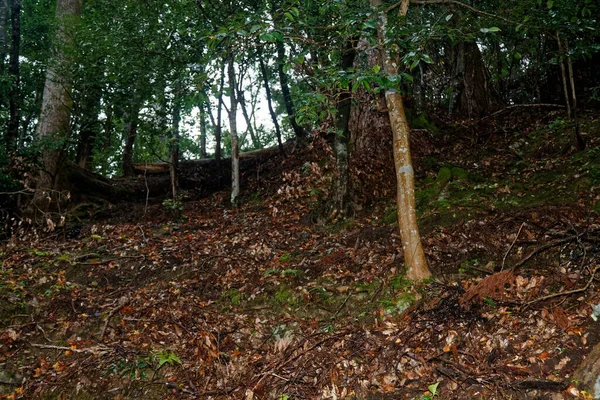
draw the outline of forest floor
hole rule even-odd
[[[417,285],[402,279],[403,262],[392,199],[380,199],[358,210],[355,217],[335,222],[322,222],[316,213],[325,180],[319,151],[311,149],[269,162],[259,179],[248,179],[241,207],[230,208],[227,190],[199,200],[185,202],[182,215],[160,204],[115,206],[111,216],[83,221],[79,225],[49,233],[29,229],[0,244],[0,398],[47,399],[420,399],[554,399],[585,398],[575,371],[600,340],[600,329],[592,317],[592,306],[600,303],[600,287],[596,273],[600,264],[600,121],[597,114],[585,115],[581,128],[589,144],[585,151],[572,149],[573,127],[557,113],[545,113],[534,119],[529,111],[512,113],[500,122],[488,120],[472,126],[456,124],[430,136],[437,151],[416,161],[419,211],[424,244],[435,279]]]

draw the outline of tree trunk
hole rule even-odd
[[[0,0],[0,75],[4,75],[4,62],[6,55],[8,52],[8,30],[9,8],[10,10],[8,0]],[[2,104],[2,100],[0,100],[0,104]]]
[[[203,159],[207,157],[206,148],[207,131],[206,120],[206,111],[204,102],[200,106],[200,115],[199,113],[200,121],[200,157]]]
[[[98,118],[100,114],[102,90],[99,85],[92,84],[86,88],[83,98],[81,108],[81,123],[80,134],[77,148],[76,159],[76,164],[84,169],[90,169],[91,159],[97,133],[102,127]],[[92,78],[90,77],[90,83]]]
[[[250,135],[254,150],[262,148],[260,141],[256,133],[253,128],[252,122],[248,113],[245,99],[244,94],[242,90],[238,89],[237,92],[237,100],[239,103],[243,115],[246,122],[248,132]]]
[[[499,102],[493,90],[490,80],[489,73],[484,63],[482,55],[477,43],[473,42],[464,42],[458,43],[455,47],[455,51],[454,76],[459,89],[458,102],[458,109],[461,113],[470,118],[478,117],[489,113],[493,111],[497,108]]]
[[[139,94],[134,92],[132,103],[129,106],[130,109],[123,113],[125,145],[122,157],[122,170],[123,176],[132,176],[135,172],[133,168],[133,148],[137,134],[137,130],[139,117],[140,101],[138,98]]]
[[[285,62],[285,48],[283,42],[278,41],[276,44],[277,54],[277,68],[286,111],[291,125],[296,137],[300,142],[307,138],[307,134],[305,130],[297,124],[295,117],[294,105],[289,87],[288,78],[284,70]]]
[[[179,128],[181,117],[181,102],[180,98],[181,94],[181,84],[178,82],[176,86],[175,96],[173,108],[172,123],[172,131],[170,155],[170,175],[173,199],[175,200],[178,195],[179,189],[179,179],[178,175],[179,171],[179,147],[180,135]]]
[[[60,148],[48,149],[41,158],[41,169],[37,184],[37,188],[33,201],[33,206],[45,213],[54,199],[53,190],[60,189],[59,175],[64,153],[63,149],[69,134],[69,126],[72,100],[71,95],[71,78],[66,75],[67,67],[70,61],[63,52],[62,45],[67,44],[70,40],[66,30],[66,21],[70,18],[81,16],[81,0],[58,0],[56,7],[56,18],[59,24],[56,40],[58,51],[55,57],[55,66],[49,67],[46,74],[40,118],[37,130],[37,135],[39,139],[61,144]]]
[[[215,142],[216,140],[215,149],[215,158],[220,166],[221,157],[221,143],[222,121],[222,117],[223,95],[224,89],[225,67],[225,61],[224,59],[221,67],[220,82],[218,97],[217,102],[218,102],[217,111],[217,119],[216,124],[212,123],[215,125]]]
[[[347,90],[340,92],[337,103],[337,114],[335,120],[337,132],[334,138],[334,150],[336,158],[336,176],[333,182],[332,199],[330,204],[331,212],[329,217],[333,219],[340,215],[346,215],[349,210],[350,196],[349,164],[350,146],[350,137],[349,124],[352,99],[351,93],[352,87],[350,86]],[[344,49],[341,61],[341,69],[345,71],[349,70],[353,65],[356,56],[355,37],[348,40]]]
[[[259,47],[257,51],[258,58],[265,89],[267,102],[270,115],[275,128],[276,135],[280,152],[284,153],[283,152],[283,148],[281,131],[277,117],[272,104],[272,98],[268,75],[267,69],[263,59],[262,53],[262,49]]]
[[[408,279],[415,280],[424,279],[431,276],[422,246],[418,229],[415,202],[414,174],[410,152],[409,140],[410,130],[406,119],[402,96],[397,90],[387,89],[385,95],[393,137],[393,147],[397,181],[397,196],[398,220],[402,242],[404,258],[407,269],[406,275]],[[390,76],[398,76],[399,68],[399,60],[392,58],[385,47],[387,26],[387,16],[385,11],[378,10],[378,41],[384,71]],[[405,17],[408,10],[409,0],[402,0],[400,15]],[[372,7],[380,9],[382,4],[382,0],[370,0]]]
[[[20,20],[21,0],[10,0],[11,18],[11,43],[10,48],[9,71],[12,79],[9,94],[9,118],[6,136],[6,142],[7,150],[14,151],[17,145],[19,136],[19,128],[21,115],[20,74],[19,68],[20,42],[21,38],[20,29]]]
[[[228,74],[230,89],[230,99],[231,103],[229,117],[231,140],[232,177],[232,182],[231,203],[235,206],[237,206],[240,187],[239,162],[239,148],[236,119],[237,109],[237,101],[235,93],[235,86],[236,88],[235,77],[234,60],[233,55],[231,55],[228,62]]]
[[[561,75],[563,83],[563,88],[565,96],[569,120],[572,117],[574,124],[574,130],[576,142],[576,147],[578,151],[584,150],[586,145],[585,141],[580,133],[577,109],[577,100],[573,68],[571,58],[569,54],[568,40],[564,38],[564,49],[558,31],[557,33],[558,50],[561,54],[559,62],[561,70]],[[561,53],[565,53],[568,75],[568,80],[571,90],[569,94],[567,82],[567,75],[565,71],[565,61]]]

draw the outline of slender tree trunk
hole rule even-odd
[[[585,140],[583,138],[580,133],[578,117],[577,100],[576,90],[575,85],[573,68],[571,58],[569,53],[569,49],[568,40],[564,38],[564,43],[566,55],[567,68],[569,77],[569,82],[571,87],[572,105],[572,111],[575,130],[576,147],[578,151],[584,150],[586,146]],[[560,37],[557,36],[559,43],[559,50],[560,48]]]
[[[286,111],[291,125],[296,137],[300,142],[306,139],[307,135],[306,131],[296,123],[294,106],[289,86],[287,75],[284,70],[285,62],[285,50],[284,43],[279,41],[276,43],[277,55],[277,68]]]
[[[19,136],[19,128],[21,116],[21,110],[20,79],[19,62],[21,33],[20,32],[20,22],[21,0],[10,0],[11,10],[11,43],[10,48],[9,71],[12,78],[9,95],[9,118],[6,136],[6,146],[9,151],[14,151],[17,145]]]
[[[133,176],[135,173],[133,166],[133,149],[137,133],[139,117],[140,101],[138,92],[134,93],[132,102],[129,106],[129,110],[123,113],[125,145],[122,156],[122,170],[123,176]]]
[[[411,159],[409,142],[410,130],[406,119],[402,96],[397,90],[387,89],[385,95],[393,136],[393,149],[397,180],[397,196],[398,220],[402,242],[404,258],[407,269],[406,275],[408,279],[417,280],[431,276],[422,246],[418,229],[415,201],[414,172]],[[378,10],[379,15],[378,22],[378,39],[384,71],[389,75],[398,75],[399,69],[399,60],[392,58],[385,47],[385,42],[387,27],[387,16],[385,11]],[[406,17],[410,0],[402,0],[400,15]],[[370,0],[372,7],[380,9],[382,5],[382,0]]]
[[[334,150],[336,158],[336,176],[333,182],[332,198],[330,218],[334,219],[339,215],[345,215],[349,211],[350,195],[349,163],[350,149],[350,138],[349,123],[352,100],[351,93],[352,88],[351,87],[340,93],[337,102],[337,113],[335,121],[337,130],[334,140]],[[348,40],[344,49],[341,61],[341,70],[348,71],[353,65],[356,54],[356,37]]]
[[[46,78],[43,95],[40,118],[37,129],[37,135],[40,139],[65,143],[69,133],[69,125],[72,105],[71,88],[71,79],[66,73],[70,61],[61,49],[61,45],[67,44],[70,40],[66,30],[66,20],[81,15],[81,0],[58,0],[56,7],[56,18],[59,23],[59,27],[56,39],[57,46],[59,50],[55,58],[55,66],[49,67],[46,73]],[[41,158],[41,171],[38,179],[36,193],[33,200],[33,205],[43,212],[48,210],[51,202],[54,198],[52,190],[61,188],[57,181],[63,158],[64,143],[60,149],[47,150]]]
[[[105,150],[109,148],[111,144],[112,129],[113,107],[110,103],[107,107],[105,111],[106,117],[103,128],[104,132],[104,138],[103,149]]]
[[[267,69],[262,55],[262,49],[259,47],[257,51],[260,67],[265,89],[268,107],[271,118],[274,125],[279,148],[280,153],[284,154],[281,131],[277,116],[273,108],[271,91],[269,81]]]
[[[232,182],[231,203],[237,207],[240,187],[239,160],[239,148],[237,128],[236,118],[237,110],[237,101],[235,93],[235,89],[236,85],[235,80],[234,57],[231,55],[228,62],[228,74],[230,89],[230,99],[231,103],[230,107],[229,118],[231,138],[231,148],[232,170]]]
[[[255,131],[254,131],[252,122],[247,109],[246,103],[243,91],[238,89],[237,92],[237,99],[239,103],[243,115],[246,122],[248,132],[250,135],[251,139],[254,149],[261,149],[262,146],[258,137]]]
[[[570,100],[570,96],[568,88],[567,78],[566,71],[564,63],[563,54],[562,56],[563,50],[562,45],[559,33],[557,31],[556,36],[559,52],[561,53],[559,56],[559,63],[561,74],[563,88],[563,92],[565,97],[565,101],[567,109],[568,118],[571,119],[572,115]]]
[[[8,31],[9,9],[10,9],[8,0],[0,0],[0,75],[4,74],[4,61],[8,52]],[[0,100],[0,104],[3,102]]]
[[[178,81],[176,85],[176,90],[173,108],[172,123],[171,152],[170,150],[170,172],[173,200],[177,198],[179,190],[179,152],[180,154],[179,147],[180,135],[179,128],[181,117],[181,85]]]
[[[206,119],[206,111],[204,102],[200,106],[200,116],[199,114],[200,120],[200,157],[203,159],[207,158],[206,147],[207,132]]]
[[[215,149],[215,158],[219,166],[220,165],[221,157],[221,144],[222,122],[222,117],[223,95],[224,90],[225,68],[225,61],[224,59],[221,67],[220,82],[218,97],[217,102],[218,102],[217,111],[217,121],[215,127],[215,142],[216,140]]]

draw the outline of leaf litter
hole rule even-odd
[[[2,245],[0,355],[0,398],[70,398],[275,399],[423,399],[434,390],[443,399],[584,398],[572,383],[573,372],[600,339],[596,323],[592,321],[592,305],[600,303],[596,273],[600,224],[580,203],[504,209],[425,229],[424,239],[436,280],[418,285],[402,280],[402,258],[396,226],[382,220],[384,205],[375,205],[347,221],[328,224],[315,220],[315,204],[329,186],[328,164],[313,156],[293,154],[277,170],[247,184],[264,198],[247,200],[238,210],[226,206],[226,192],[185,203],[184,221],[173,222],[159,205],[151,205],[144,219],[141,206],[132,206],[110,218],[84,224],[73,238],[30,230]],[[462,152],[459,142],[451,156]],[[508,195],[502,185],[498,196]]]

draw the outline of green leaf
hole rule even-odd
[[[285,15],[284,16],[289,20],[293,22],[295,19],[293,15],[291,13],[287,12],[283,14]]]
[[[554,3],[553,0],[548,0],[547,3],[547,7],[548,9],[552,9]]]
[[[380,72],[381,68],[379,65],[375,65],[373,68],[374,73],[377,74]]]
[[[481,28],[480,30],[482,33],[497,32],[501,31],[501,29],[497,27],[492,27],[488,28]]]
[[[450,14],[446,16],[445,19],[447,22],[453,17],[453,14]]]
[[[437,387],[438,389],[439,382],[436,383],[428,386],[428,390],[432,393],[432,396],[435,396],[437,392]]]
[[[364,27],[372,29],[377,29],[377,21],[376,19],[372,19],[364,22]]]

